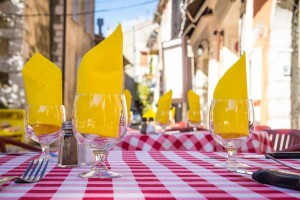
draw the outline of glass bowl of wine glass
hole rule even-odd
[[[166,129],[170,124],[171,120],[170,119],[170,111],[168,110],[161,110],[156,113],[156,129],[157,133],[162,133],[163,135],[166,131]]]
[[[88,145],[92,150],[96,157],[96,161],[89,172],[79,174],[80,177],[116,178],[121,176],[121,174],[112,171],[108,169],[105,163],[106,159],[106,155],[110,148],[118,142],[122,140],[125,136],[128,124],[128,119],[125,95],[123,94],[77,94],[74,101],[72,118],[73,122],[73,131],[76,137],[81,144]]]
[[[49,148],[50,144],[57,140],[60,137],[62,129],[62,124],[65,120],[65,111],[64,106],[46,105],[28,105],[26,109],[25,125],[25,129],[30,138],[40,144],[42,148],[42,153],[40,157],[42,159],[47,159],[54,163],[55,159],[50,156],[49,152]]]
[[[193,131],[197,131],[197,128],[200,127],[201,123],[202,123],[201,120],[202,116],[201,118],[201,111],[199,110],[190,110],[187,112],[188,122],[188,126],[193,127]]]
[[[253,104],[252,100],[226,99],[215,99],[211,101],[209,113],[209,126],[210,132],[214,140],[226,148],[228,155],[226,162],[215,165],[217,167],[226,168],[230,170],[241,168],[246,168],[251,166],[245,164],[238,161],[236,157],[237,150],[241,145],[246,143],[250,140],[254,126],[254,113]]]

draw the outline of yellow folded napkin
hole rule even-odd
[[[168,91],[168,92],[161,96],[158,102],[158,106],[156,114],[156,121],[163,124],[168,124],[170,120],[169,116],[169,112],[171,107],[172,101],[172,90]]]
[[[26,93],[27,103],[31,105],[62,105],[62,72],[57,66],[42,55],[36,52],[28,61],[24,66],[22,71]]]
[[[110,94],[115,93],[122,94],[123,68],[123,37],[121,25],[119,25],[114,32],[104,40],[84,55],[80,64],[78,71],[77,93],[99,94],[103,94],[108,93]]]
[[[200,123],[201,119],[200,110],[200,96],[196,94],[193,90],[190,89],[188,92],[188,103],[189,107],[188,118],[190,122],[195,123]]]
[[[124,90],[123,94],[125,95],[127,108],[128,121],[129,123],[131,119],[130,119],[131,117],[130,112],[131,108],[131,104],[132,96],[129,90],[127,89],[125,90]]]
[[[118,25],[115,31],[109,36],[95,47],[85,54],[80,64],[78,72],[77,93],[80,94],[122,94],[123,70],[123,35],[121,25]],[[85,127],[77,125],[78,131],[87,134],[97,134],[103,137],[110,137],[117,138],[119,133],[118,134],[120,115],[111,113],[113,109],[117,113],[122,111],[114,108],[114,103],[118,102],[112,102],[106,105],[102,115],[110,118],[110,124],[109,126],[102,124],[103,122],[96,116],[84,109],[77,113],[77,117],[81,119],[87,119],[99,122],[94,126]],[[81,101],[79,104],[88,105],[88,101]]]
[[[172,115],[170,116],[172,116],[172,120],[174,120],[175,119],[176,107],[172,107],[171,111]]]
[[[147,118],[148,121],[151,116],[154,120],[155,118],[155,113],[151,107],[146,113],[144,113],[142,117],[145,118]]]
[[[26,94],[27,101],[28,105],[35,105],[62,106],[62,72],[57,66],[42,55],[36,52],[28,61],[24,66],[22,71]],[[34,129],[36,135],[51,133],[59,130],[62,125],[62,118],[54,118],[56,110],[51,110],[47,112],[39,112],[40,108],[34,107],[36,108],[31,108],[29,122]]]
[[[221,99],[225,100],[228,99],[247,100],[248,98],[247,86],[246,63],[246,57],[245,52],[237,62],[230,67],[221,78],[217,84],[213,96],[214,99]],[[229,106],[226,102],[222,105],[216,106],[214,109],[215,114],[213,119],[214,121],[214,129],[215,133],[220,135],[224,138],[235,138],[239,137],[248,136],[249,132],[248,123],[248,108],[246,104],[240,109],[238,113],[234,112],[225,112],[227,113],[221,112],[225,110],[225,106]],[[224,118],[228,122],[224,124]]]

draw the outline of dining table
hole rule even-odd
[[[78,177],[79,173],[90,170],[86,167],[59,168],[55,162],[49,164],[43,179],[36,183],[16,183],[10,181],[0,186],[0,198],[5,199],[112,199],[128,199],[132,200],[147,199],[186,199],[190,200],[197,199],[287,199],[291,200],[300,198],[300,192],[295,190],[259,183],[253,180],[250,175],[233,172],[223,168],[217,168],[213,165],[226,161],[226,153],[222,152],[178,151],[110,151],[107,155],[107,166],[112,170],[121,173],[123,177],[111,179],[89,178],[82,178]],[[0,156],[0,176],[18,176],[22,174],[31,160],[38,158],[38,153],[17,153],[13,154],[3,153]],[[260,169],[276,169],[289,170],[288,168],[262,156],[255,153],[239,153],[238,156],[240,161],[251,166],[248,170],[253,172]],[[292,159],[287,159],[283,162],[295,167],[300,165],[300,160]]]
[[[209,130],[185,131],[182,132],[178,130],[171,130],[164,133],[145,134],[141,134],[139,130],[129,129],[123,139],[123,140],[113,147],[113,150],[132,150],[136,151],[141,150],[149,151],[153,150],[164,151],[169,150],[176,151],[180,150],[189,151],[207,151],[205,152],[224,151],[225,153],[226,149],[223,146],[215,141],[211,135]],[[249,141],[243,144],[238,148],[238,152],[253,153],[262,154],[269,153],[274,151],[273,144],[269,137],[269,134],[265,131],[252,131],[252,136]]]

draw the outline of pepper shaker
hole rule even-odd
[[[74,135],[72,128],[72,122],[70,121],[65,121],[67,122],[63,122],[62,129],[62,134],[60,138],[59,150],[58,161],[58,166],[61,167],[71,167],[78,166],[77,144],[77,140]]]

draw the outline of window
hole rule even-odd
[[[72,11],[73,15],[73,20],[76,22],[78,22],[78,18],[79,4],[78,0],[73,0],[73,13]]]
[[[5,38],[0,38],[0,56],[5,55],[9,54],[8,53],[9,47],[9,39]]]
[[[140,54],[140,66],[144,66],[144,67],[148,66],[148,56],[147,52],[145,52],[141,51]]]
[[[90,11],[90,0],[86,0],[85,3],[85,13],[86,11],[85,20],[85,31],[88,33],[90,33],[91,25],[91,14],[89,13]]]
[[[0,28],[7,28],[8,26],[7,19],[5,17],[1,16],[0,17]]]

